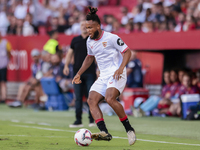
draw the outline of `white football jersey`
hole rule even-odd
[[[102,34],[100,38],[94,40],[89,37],[88,36],[87,43],[87,47],[88,55],[90,55],[94,56],[97,62],[100,72],[100,76],[108,76],[113,75],[116,70],[119,69],[123,59],[123,57],[121,53],[125,52],[128,48],[128,47],[117,35],[104,31],[102,31]],[[126,72],[126,68],[125,67],[123,72]]]

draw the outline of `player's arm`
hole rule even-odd
[[[71,59],[73,55],[73,50],[74,49],[70,48],[67,53],[66,58],[65,67],[64,65],[63,73],[66,75],[70,74],[69,73],[69,65],[71,61]]]
[[[129,48],[124,52],[123,59],[123,60],[118,70],[116,70],[113,76],[115,79],[119,80],[120,78],[120,76],[123,72],[124,67],[127,65],[130,59],[131,53],[130,49]]]
[[[83,62],[82,66],[81,67],[75,76],[72,81],[72,85],[73,83],[77,84],[80,84],[81,83],[80,76],[90,67],[94,60],[95,59],[94,56],[89,55],[88,54]]]

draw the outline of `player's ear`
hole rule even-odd
[[[97,27],[98,31],[100,28],[100,24],[98,24]]]

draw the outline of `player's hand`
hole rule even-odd
[[[82,83],[82,81],[80,79],[80,75],[78,74],[76,74],[72,81],[72,85],[73,83],[78,84]]]
[[[66,75],[70,74],[69,73],[69,67],[67,66],[65,66],[63,70],[63,73]]]
[[[114,79],[119,80],[121,77],[122,72],[123,74],[123,69],[119,68],[120,69],[116,70],[113,76]]]

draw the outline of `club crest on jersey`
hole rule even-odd
[[[121,38],[119,38],[117,39],[117,43],[119,46],[123,46],[124,44],[124,43]]]
[[[107,42],[102,42],[103,46],[106,47],[107,46]]]

